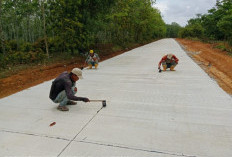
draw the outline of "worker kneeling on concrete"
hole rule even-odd
[[[179,59],[173,54],[168,54],[164,56],[163,56],[159,63],[158,68],[159,70],[162,63],[163,71],[166,71],[169,67],[171,71],[175,71],[174,69],[175,67],[178,63]]]
[[[75,85],[76,85],[76,81],[83,78],[82,76],[82,72],[80,69],[76,68],[74,68],[69,74],[66,70],[66,72],[64,72],[57,77],[52,83],[51,89],[50,92],[50,99],[55,103],[59,103],[59,105],[57,108],[58,110],[63,111],[67,111],[70,109],[66,106],[69,105],[74,105],[78,104],[74,101],[78,101],[89,102],[89,99],[84,97],[76,97],[75,94],[77,93],[77,89]]]
[[[89,54],[87,57],[85,62],[88,64],[90,70],[91,68],[92,70],[92,66],[94,66],[96,70],[98,66],[98,63],[100,59],[97,53],[93,53],[95,52],[92,50],[91,51],[90,49]]]

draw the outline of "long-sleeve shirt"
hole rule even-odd
[[[166,55],[164,56],[163,56],[158,65],[159,66],[160,66],[162,62],[169,62],[170,63],[174,61],[177,63],[178,63],[179,59],[174,55],[173,54],[171,60],[167,58],[167,55]]]
[[[71,74],[67,72],[64,72],[58,76],[52,83],[52,84],[49,97],[50,97],[51,100],[55,100],[57,96],[61,91],[65,90],[67,97],[69,100],[80,101],[84,100],[83,99],[83,97],[76,97],[73,92],[72,89],[73,86],[74,88],[76,83],[71,79]]]

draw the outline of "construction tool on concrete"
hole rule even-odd
[[[102,107],[106,107],[106,100],[90,100],[90,102],[102,102]]]

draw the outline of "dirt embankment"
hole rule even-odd
[[[195,41],[184,39],[176,39],[184,48],[186,50],[190,57],[192,57],[194,61],[195,61],[213,78],[217,81],[221,88],[225,90],[228,94],[232,95],[232,57],[228,55],[228,53],[224,51],[214,48],[215,44],[211,44],[203,43],[199,41]]]

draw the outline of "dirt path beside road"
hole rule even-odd
[[[211,44],[203,43],[199,41],[195,41],[184,39],[176,39],[182,46],[191,58],[196,62],[208,73],[210,77],[214,78],[218,83],[221,88],[231,95],[232,95],[232,57],[228,55],[228,53],[219,49],[214,48],[214,44]]]

